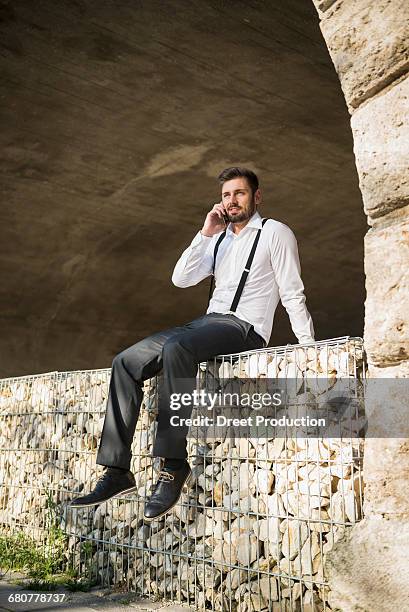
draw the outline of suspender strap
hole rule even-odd
[[[213,290],[214,280],[214,275],[216,260],[217,254],[220,244],[225,237],[226,233],[226,230],[224,230],[217,240],[214,250],[212,272],[210,286],[209,290],[208,303],[209,304]]]
[[[233,300],[230,311],[235,312],[243,291],[254,257],[261,233],[261,228],[257,232],[257,233],[250,253]],[[225,237],[226,233],[226,229],[219,237],[216,243],[214,250],[212,274],[211,278],[208,301],[209,304],[213,290],[214,280],[214,274],[217,254],[220,244]],[[265,223],[268,219],[263,219],[262,224],[263,228]]]
[[[237,289],[231,306],[230,311],[235,312],[240,299],[248,276],[254,257],[259,240],[260,238],[261,230],[260,228],[257,232],[255,239],[246,264],[245,268],[243,272]],[[263,227],[267,219],[262,219]]]

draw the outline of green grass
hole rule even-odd
[[[92,543],[88,541],[82,543],[81,552],[85,557],[85,571],[80,577],[77,571],[68,569],[69,558],[67,537],[58,524],[57,506],[53,500],[50,492],[46,491],[47,500],[46,505],[47,512],[46,519],[47,539],[41,546],[36,540],[22,532],[4,535],[0,535],[0,567],[2,572],[19,571],[27,575],[28,581],[19,581],[25,588],[46,591],[54,590],[58,587],[64,587],[73,591],[86,591],[96,583],[90,579],[91,571]]]

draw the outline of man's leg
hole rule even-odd
[[[191,470],[187,462],[186,437],[189,427],[171,427],[170,420],[173,412],[170,408],[172,393],[191,393],[195,387],[195,382],[198,364],[220,354],[233,353],[264,347],[264,340],[254,332],[249,324],[229,315],[209,314],[187,325],[181,333],[173,336],[164,344],[162,353],[163,359],[164,389],[159,398],[158,426],[153,455],[165,458],[164,468],[151,495],[145,504],[144,517],[147,522],[163,517],[178,501],[183,487],[189,478]],[[188,417],[191,412],[191,408],[183,411],[183,416]],[[173,458],[172,465],[167,458]]]
[[[220,354],[236,353],[263,348],[265,342],[259,335],[255,333],[251,325],[234,316],[212,313],[194,321],[186,326],[181,332],[173,335],[165,343],[163,347],[163,362],[164,388],[163,392],[159,397],[158,427],[152,456],[187,458],[186,443],[187,427],[183,429],[178,427],[177,431],[170,424],[170,417],[178,413],[170,409],[170,398],[172,393],[191,393],[195,387],[195,382],[198,364],[213,358]],[[183,416],[189,416],[185,410]]]
[[[131,457],[131,447],[143,397],[143,382],[159,373],[162,369],[162,350],[165,343],[174,336],[182,332],[183,327],[175,327],[153,335],[146,338],[119,353],[113,360],[112,365],[109,394],[103,428],[96,463],[101,465],[129,469]]]
[[[162,353],[163,345],[173,336],[182,332],[183,327],[175,327],[153,335],[120,352],[113,360],[108,400],[101,439],[97,456],[96,463],[107,467],[106,471],[90,494],[79,497],[71,501],[72,507],[81,507],[93,505],[100,503],[120,493],[129,492],[136,488],[134,476],[129,470],[131,455],[131,446],[143,396],[142,382],[154,376],[162,370]]]

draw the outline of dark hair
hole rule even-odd
[[[246,178],[252,191],[253,196],[259,187],[259,183],[257,175],[252,171],[246,168],[240,167],[231,167],[226,169],[225,169],[219,174],[218,179],[221,184],[224,184],[225,182],[235,178],[242,177]]]

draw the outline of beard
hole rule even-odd
[[[255,200],[253,195],[251,202],[245,209],[241,207],[234,207],[239,209],[236,213],[227,212],[227,217],[229,222],[234,223],[239,223],[247,220],[251,218],[254,213],[256,209]]]

